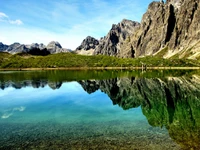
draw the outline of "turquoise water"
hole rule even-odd
[[[198,80],[197,74],[194,78],[178,77],[154,78],[132,77],[123,76],[118,78],[92,79],[74,81],[58,80],[51,81],[47,77],[31,78],[20,79],[16,81],[8,79],[1,78],[0,101],[0,149],[179,149],[198,148],[200,144],[198,141],[199,137],[200,117],[199,100],[200,96]],[[193,94],[187,94],[192,92]],[[37,72],[32,73],[37,74]]]

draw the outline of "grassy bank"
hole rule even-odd
[[[198,61],[185,59],[165,59],[157,57],[151,57],[135,58],[131,58],[125,59],[108,56],[104,56],[100,55],[96,56],[86,56],[69,53],[64,53],[54,54],[46,56],[35,56],[24,54],[19,54],[13,55],[6,53],[0,53],[0,68],[2,69],[17,68],[21,69],[26,68],[53,68],[68,69],[72,68],[81,69],[87,68],[94,69],[100,69],[104,68],[111,69],[122,69],[120,68],[127,69],[125,68],[134,69],[141,69],[142,65],[147,67],[148,68],[155,68],[160,67],[164,69],[166,68],[169,69],[173,69],[173,67],[199,67],[200,65]]]

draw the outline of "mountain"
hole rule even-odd
[[[160,57],[167,58],[173,57],[178,58],[186,58],[197,59],[200,55],[200,24],[199,26],[200,18],[200,4],[199,0],[167,0],[165,4],[162,0],[159,2],[153,2],[149,5],[146,13],[144,14],[140,23],[128,20],[124,20],[117,25],[113,25],[106,37],[101,38],[98,45],[95,49],[94,54],[96,55],[100,54],[112,56],[125,57],[133,57],[154,56],[156,55]]]
[[[62,48],[62,47],[59,42],[55,41],[51,41],[46,47],[47,51],[49,51],[51,54],[65,52],[70,52],[66,49]]]
[[[6,48],[5,52],[8,52],[12,54],[25,52],[25,53],[29,51],[29,49],[23,44],[18,43],[14,43],[10,45],[9,45],[7,49]]]
[[[3,51],[5,51],[9,46],[8,45],[4,45],[1,41],[0,43],[0,52]]]
[[[199,0],[167,0],[166,4],[159,2],[152,2],[149,6],[147,12],[143,16],[140,28],[137,31],[131,38],[131,43],[136,52],[136,56],[140,56],[155,55],[162,52],[164,58],[168,58],[176,55],[177,57],[181,58],[185,57],[190,58],[195,58],[200,56],[200,28],[199,24],[200,20],[200,11]]]
[[[46,48],[46,47],[43,43],[39,44],[37,43],[33,43],[30,45],[26,45],[27,48],[32,49],[36,48],[41,49],[41,50]]]
[[[92,55],[94,53],[94,49],[99,45],[99,41],[96,39],[90,36],[86,37],[82,42],[81,45],[76,48],[75,53],[85,55]]]
[[[126,53],[127,52],[124,52],[123,48],[126,40],[129,40],[130,36],[136,31],[140,24],[137,22],[129,20],[123,19],[120,23],[116,24],[113,24],[111,29],[107,35],[107,36],[104,37],[100,39],[99,45],[96,48],[94,52],[95,55],[101,54],[106,55],[113,56],[128,57],[132,57],[134,56],[134,52],[130,51]]]
[[[0,51],[3,52],[7,52],[12,54],[21,53],[26,53],[34,55],[42,55],[42,56],[50,54],[65,52],[70,52],[71,50],[63,48],[61,47],[63,46],[59,45],[61,44],[55,41],[50,42],[46,47],[44,44],[42,44],[34,43],[30,45],[26,45],[18,43],[14,43],[10,45],[4,45],[1,41],[0,44]]]
[[[85,38],[79,47],[76,48],[76,50],[84,50],[95,49],[97,45],[98,46],[99,45],[99,41],[96,39],[90,36],[89,36]]]

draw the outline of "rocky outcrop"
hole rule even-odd
[[[47,50],[48,51],[52,54],[57,53],[64,52],[64,48],[63,50],[62,47],[59,42],[53,41],[51,41],[47,46],[46,48]]]
[[[107,36],[100,39],[99,44],[96,48],[94,52],[95,55],[101,54],[104,55],[114,56],[125,57],[134,57],[134,50],[128,52],[124,52],[122,48],[123,48],[124,45],[126,40],[128,41],[130,37],[140,25],[138,22],[136,22],[129,20],[124,19],[122,22],[113,25]]]
[[[89,37],[85,37],[87,38],[83,40],[80,46],[75,49],[78,50],[86,50],[86,51],[91,49],[95,49],[96,47],[99,43],[100,42],[96,39],[90,36],[87,36]]]
[[[76,48],[75,53],[83,55],[92,55],[94,53],[94,49],[99,45],[99,41],[96,39],[90,36],[87,37],[82,41],[81,45]]]

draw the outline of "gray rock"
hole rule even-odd
[[[59,42],[53,41],[49,43],[46,48],[48,52],[49,51],[51,54],[65,52],[69,52],[69,50],[64,48],[63,49]]]
[[[14,43],[10,45],[5,51],[6,52],[8,52],[12,54],[20,53],[24,52],[28,52],[30,50],[23,44],[18,43]]]
[[[198,59],[200,56],[199,48],[200,50],[200,9],[199,0],[167,0],[165,4],[162,0],[158,2],[151,2],[146,12],[142,18],[141,24],[128,20],[124,20],[120,23],[112,26],[112,28],[109,32],[106,37],[101,38],[99,44],[95,49],[94,54],[96,55],[100,54],[112,56],[123,57],[139,57],[143,56],[156,55],[161,51],[163,56],[159,57],[169,58],[175,55],[179,58],[183,58]]]
[[[32,43],[29,47],[31,49],[37,48],[41,50],[46,48],[46,46],[45,45],[41,43],[41,44],[36,43]]]
[[[86,51],[91,49],[95,49],[98,44],[99,46],[99,41],[96,39],[90,36],[89,36],[85,38],[82,42],[80,46],[75,49],[78,50],[86,50]]]
[[[59,49],[62,49],[62,46],[60,45],[61,44],[55,41],[52,41],[47,45],[46,49],[47,47],[47,49],[51,54],[56,53],[61,50]]]
[[[199,1],[195,0],[167,0],[166,4],[158,2],[152,2],[149,6],[147,12],[143,16],[140,28],[132,36],[129,44],[125,44],[128,45],[132,45],[135,52],[136,57],[152,55],[155,55],[166,47],[168,48],[162,57],[169,58],[176,55],[180,58],[197,58],[200,56],[199,52],[200,44],[200,24],[199,26],[200,18],[200,12]],[[131,50],[130,46],[129,47],[128,47],[130,52]]]
[[[127,54],[123,53],[123,49],[122,48],[126,40],[128,40],[130,37],[139,26],[140,24],[137,22],[136,22],[129,20],[124,19],[124,20],[116,25],[117,24],[113,24],[111,29],[107,35],[106,37],[101,38],[101,39],[98,46],[96,48],[94,52],[95,55],[101,54],[106,55],[112,56],[127,57],[129,57],[125,55],[130,55],[132,54]]]

